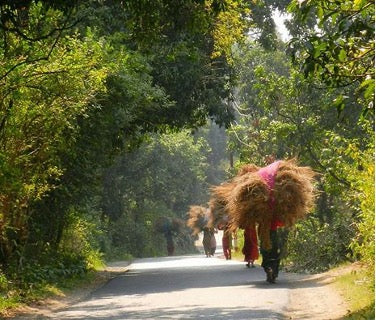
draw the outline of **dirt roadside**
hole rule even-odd
[[[286,319],[334,320],[335,319],[340,319],[348,313],[347,304],[332,284],[337,276],[351,271],[351,265],[345,268],[332,270],[324,273],[314,275],[310,275],[291,273],[285,273],[285,276],[291,284],[290,296],[288,309],[286,311]],[[63,296],[53,297],[18,310],[17,313],[10,314],[6,319],[20,320],[33,319],[41,320],[48,319],[55,312],[87,298],[96,289],[100,287],[113,278],[120,275],[128,270],[127,265],[130,263],[119,262],[108,265],[105,270],[98,272],[97,276],[94,282],[89,285],[74,290]]]
[[[21,320],[38,320],[49,319],[52,314],[73,304],[85,299],[90,296],[91,293],[105,284],[110,280],[128,271],[129,261],[122,261],[118,262],[114,262],[107,265],[103,270],[96,273],[94,281],[84,286],[80,287],[68,292],[64,295],[56,296],[34,303],[28,306],[24,306],[10,312],[4,319]]]
[[[322,273],[313,275],[305,275],[301,274],[287,273],[286,276],[289,280],[291,284],[290,297],[290,302],[286,314],[287,319],[329,320],[342,319],[349,312],[347,303],[338,290],[334,286],[334,282],[337,276],[351,272],[351,266],[343,268],[337,269]]]

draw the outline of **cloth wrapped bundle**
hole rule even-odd
[[[270,230],[276,225],[292,226],[298,220],[304,218],[313,207],[315,195],[313,185],[314,171],[308,167],[298,167],[295,160],[290,160],[286,161],[277,161],[266,167],[253,171],[248,171],[234,179],[235,183],[232,191],[228,193],[227,201],[225,209],[229,216],[229,221],[232,229],[241,228],[258,225],[258,231],[261,242],[261,246],[265,249],[271,249],[270,234]]]
[[[172,231],[176,232],[180,232],[184,225],[184,223],[181,219],[174,217],[160,216],[162,217],[158,217],[154,223],[154,228],[157,232],[164,233],[170,232]]]
[[[202,231],[208,226],[210,216],[209,213],[209,209],[202,206],[195,205],[190,207],[188,214],[189,217],[187,221],[187,226],[191,228],[193,231],[193,235],[196,235]]]
[[[165,216],[161,216],[156,219],[154,223],[154,228],[157,232],[164,233],[165,233],[171,230],[171,222],[170,218]]]

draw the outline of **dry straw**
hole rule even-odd
[[[258,173],[259,167],[252,165],[247,165],[242,167],[236,177],[229,182],[224,183],[211,189],[211,199],[209,203],[212,215],[210,223],[214,226],[225,218],[229,221],[232,230],[245,227],[258,225],[258,231],[262,247],[266,249],[271,249],[270,234],[270,230],[273,219],[278,219],[287,227],[294,225],[298,220],[304,218],[312,209],[314,205],[315,194],[313,186],[313,181],[315,174],[311,168],[307,167],[299,167],[295,160],[280,161],[274,180],[275,182],[273,190],[271,190],[267,183]],[[274,197],[274,204],[271,203]]]
[[[164,233],[173,231],[175,232],[179,232],[183,229],[184,225],[184,221],[178,218],[175,217],[159,216],[154,223],[154,227],[157,232]]]
[[[234,189],[246,179],[244,176],[249,173],[255,172],[260,168],[252,164],[248,164],[241,167],[238,172],[237,176],[228,182],[223,183],[217,186],[213,186],[210,191],[211,191],[211,197],[209,203],[210,212],[210,216],[209,225],[212,227],[218,227],[218,225],[225,224],[228,222],[232,225],[234,225],[230,220],[228,209],[228,203],[232,193]]]
[[[294,225],[299,220],[305,217],[314,208],[315,192],[313,185],[313,181],[316,174],[310,167],[299,167],[294,159],[293,160],[281,161],[275,178],[275,184],[273,192],[275,199],[275,211],[276,217],[284,223],[288,227]]]
[[[189,209],[188,215],[187,226],[191,228],[193,232],[192,231],[193,235],[196,235],[202,231],[208,225],[209,219],[208,209],[202,206],[194,205],[195,206],[190,206],[190,211]]]

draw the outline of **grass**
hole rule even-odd
[[[27,289],[9,288],[9,290],[0,292],[0,318],[5,317],[12,313],[12,311],[22,307],[35,301],[41,301],[46,298],[63,296],[71,290],[89,285],[95,281],[97,274],[95,271],[91,271],[83,275],[62,279],[56,283],[42,283]]]
[[[364,268],[359,267],[347,273],[337,276],[334,285],[348,304],[349,310],[349,314],[343,319],[347,320],[370,319],[375,319],[375,312],[374,305],[375,301],[374,284],[374,277],[368,273]]]

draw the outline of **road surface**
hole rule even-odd
[[[91,319],[102,320],[139,319],[282,319],[289,302],[289,283],[282,272],[276,284],[270,284],[265,281],[265,274],[260,266],[248,269],[243,262],[221,259],[217,257],[207,258],[202,255],[184,256],[140,259],[133,262],[129,267],[129,271],[111,280],[107,284],[91,294],[88,298],[54,314],[50,319],[65,320]]]

